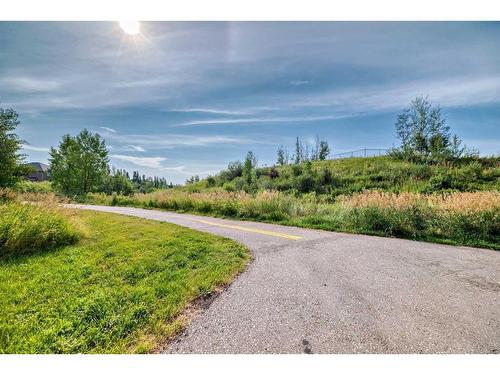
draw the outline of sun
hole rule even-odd
[[[140,22],[138,21],[119,21],[119,24],[123,31],[125,33],[129,35],[135,35],[140,33]]]

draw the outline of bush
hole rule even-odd
[[[22,180],[17,183],[14,187],[14,191],[21,193],[49,193],[53,191],[52,186],[50,181],[36,182],[31,181],[27,180]]]
[[[75,219],[71,217],[71,212],[48,204],[31,204],[12,201],[4,204],[0,204],[0,255],[36,252],[74,243],[80,238],[82,231]]]

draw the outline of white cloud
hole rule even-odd
[[[134,151],[141,152],[146,152],[146,151],[143,147],[136,145],[128,145],[128,147]]]
[[[113,129],[114,128],[104,127],[100,127],[100,129],[101,129],[108,132],[113,133],[117,133],[117,130]]]
[[[23,143],[22,148],[28,150],[44,152],[48,152],[50,148],[42,147],[33,146],[28,144],[24,144]]]
[[[237,124],[254,123],[278,123],[301,122],[317,121],[328,120],[332,120],[347,117],[346,115],[325,115],[323,116],[308,116],[286,117],[263,117],[251,118],[229,119],[218,119],[198,120],[190,121],[178,124],[177,126],[209,125]]]
[[[126,155],[113,154],[109,156],[114,159],[126,161],[138,166],[156,169],[160,169],[164,168],[161,163],[167,159],[163,157],[138,157]]]

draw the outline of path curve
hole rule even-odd
[[[172,353],[498,353],[500,348],[500,251],[450,246],[397,239],[329,232],[253,222],[245,222],[160,211],[123,207],[71,205],[76,208],[109,212],[168,222],[230,238],[242,243],[253,251],[255,260],[243,274],[202,313],[187,328],[166,350]]]

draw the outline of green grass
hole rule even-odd
[[[446,164],[420,164],[395,159],[388,156],[373,157],[318,161],[314,161],[308,166],[306,162],[298,165],[291,165],[257,168],[255,181],[249,186],[240,174],[224,171],[213,177],[202,180],[197,183],[187,185],[182,189],[189,192],[204,191],[216,188],[223,188],[229,191],[241,191],[254,192],[260,190],[273,190],[296,194],[313,192],[331,197],[376,189],[391,192],[416,192],[429,193],[447,191],[463,191],[500,190],[500,157],[474,158],[460,160]]]
[[[181,313],[196,298],[213,292],[216,288],[229,282],[244,269],[250,258],[248,251],[242,246],[230,240],[194,231],[170,224],[110,214],[91,212],[79,212],[79,217],[90,233],[77,244],[30,255],[9,255],[0,257],[0,353],[118,353],[154,351],[167,338],[179,330],[185,323]]]
[[[494,250],[500,250],[500,213],[499,209],[480,212],[463,214],[437,211],[424,207],[415,206],[403,209],[370,206],[351,209],[337,206],[327,213],[312,215],[308,217],[296,217],[283,221],[282,224],[316,229],[390,237],[394,237],[453,245],[463,245],[481,248],[488,248]]]
[[[15,201],[3,203],[5,204],[0,203],[0,256],[12,253],[21,253],[43,251],[48,250],[63,245],[73,244],[81,237],[82,231],[77,222],[74,221],[67,210],[62,210],[54,204],[45,202],[39,202],[39,204],[25,204]]]

